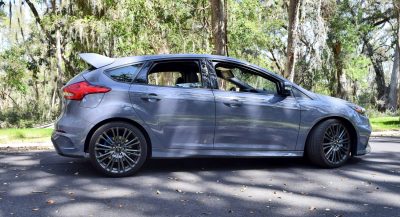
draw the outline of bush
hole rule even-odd
[[[386,110],[385,112],[377,111],[379,110],[375,108],[369,109],[367,109],[367,113],[370,118],[379,117],[389,116],[390,117],[397,116],[400,114],[396,111],[394,111]]]
[[[17,108],[11,108],[1,111],[0,112],[0,128],[29,128],[55,120],[55,112],[52,112],[50,117],[44,117],[43,114],[47,114],[46,109],[38,106],[34,106],[30,107],[15,109]]]

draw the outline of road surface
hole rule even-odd
[[[378,138],[371,141],[372,153],[366,156],[354,158],[342,168],[329,170],[316,168],[303,159],[206,159],[150,160],[136,176],[124,178],[106,178],[96,173],[87,160],[66,158],[56,155],[53,150],[24,152],[0,152],[0,216],[166,216],[323,216],[400,216],[400,138]]]

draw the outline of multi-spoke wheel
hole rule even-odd
[[[147,153],[147,146],[145,138],[139,129],[127,123],[121,122],[114,122],[108,123],[96,130],[91,139],[89,149],[91,162],[98,170],[107,175],[120,177],[123,176],[128,176],[134,174],[143,164],[146,159]]]
[[[338,120],[334,119],[330,119],[321,123],[313,129],[307,143],[307,147],[306,148],[307,154],[311,161],[321,166],[333,168],[334,167],[338,167],[342,165],[346,162],[350,155],[351,143],[351,139],[350,134],[348,130],[344,124]]]

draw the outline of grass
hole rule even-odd
[[[50,137],[53,130],[48,128],[44,129],[31,128],[19,129],[10,128],[8,129],[0,129],[0,144],[10,143],[23,142],[45,142],[50,141]],[[387,116],[385,117],[374,117],[369,119],[371,123],[373,131],[386,131],[395,130],[400,131],[400,120],[398,116],[391,117]]]
[[[378,117],[370,118],[370,122],[372,126],[373,131],[386,131],[395,130],[400,131],[400,121],[399,116],[389,117],[385,116],[387,117]]]
[[[50,137],[53,130],[54,129],[47,129],[49,128],[43,129],[32,128],[18,129],[11,128],[7,129],[0,129],[0,144],[20,142],[45,142],[50,141]]]

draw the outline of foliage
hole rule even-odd
[[[0,74],[0,80],[2,81],[2,85],[7,86],[11,89],[14,89],[22,93],[26,93],[26,84],[24,81],[24,75],[27,71],[28,64],[23,55],[23,49],[19,47],[12,47],[12,48],[1,53],[0,54],[0,70],[3,74]]]
[[[7,1],[0,9],[0,39],[4,39],[0,49],[0,115],[1,127],[9,126],[22,127],[55,120],[61,110],[63,97],[60,90],[63,84],[88,66],[78,58],[80,52],[93,52],[113,57],[167,53],[211,53],[213,49],[212,38],[210,4],[208,0],[184,0],[180,1],[166,0],[94,0],[36,1]],[[303,0],[300,7],[298,53],[295,78],[295,82],[315,92],[341,97],[374,109],[381,103],[376,100],[377,86],[374,82],[377,75],[387,80],[390,76],[393,54],[393,46],[395,31],[392,27],[395,22],[392,1],[333,0],[321,1]],[[288,21],[287,1],[277,0],[227,0],[227,42],[229,55],[262,66],[282,75],[285,64]],[[385,75],[374,74],[376,63],[381,65]],[[367,55],[366,41],[372,46],[373,55]],[[343,88],[345,95],[338,94],[338,85]],[[11,7],[12,15],[8,12]]]
[[[15,127],[28,128],[38,125],[47,123],[52,120],[56,118],[56,111],[50,112],[43,107],[45,106],[25,105],[28,106],[23,108],[21,107],[16,108],[11,108],[4,110],[0,110],[0,128],[11,128]],[[49,119],[43,116],[51,112]]]

